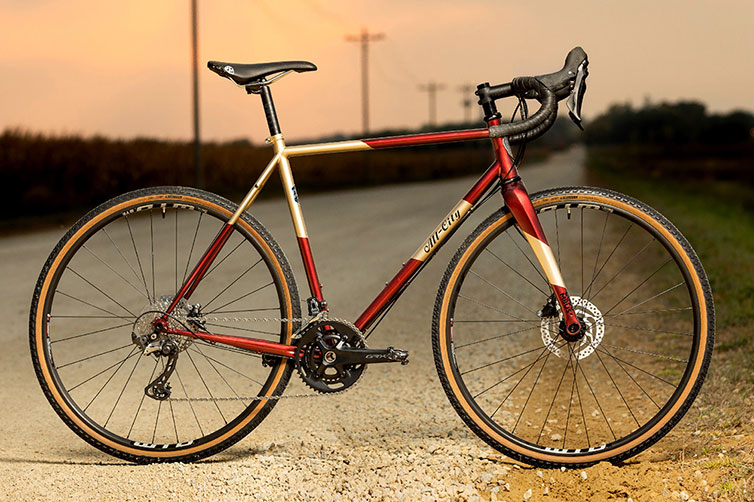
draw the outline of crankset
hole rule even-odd
[[[296,367],[303,381],[316,391],[326,393],[339,392],[356,383],[363,373],[367,364],[385,362],[395,362],[408,363],[408,352],[391,347],[383,350],[368,349],[360,332],[356,327],[342,321],[323,319],[310,324],[297,343]]]

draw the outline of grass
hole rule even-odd
[[[702,261],[710,281],[714,295],[718,333],[716,349],[719,353],[745,351],[750,357],[754,355],[754,259],[754,186],[726,181],[701,183],[690,180],[651,179],[628,176],[629,168],[620,172],[603,168],[590,160],[590,166],[601,184],[628,194],[649,204],[669,218],[689,240]],[[745,373],[750,384],[754,384],[754,358],[751,357]]]
[[[630,165],[608,165],[601,163],[598,156],[590,156],[589,166],[596,185],[608,187],[635,197],[658,210],[677,226],[690,242],[699,256],[711,283],[716,309],[716,342],[709,372],[699,397],[680,427],[704,431],[714,439],[742,435],[750,438],[754,432],[754,400],[751,396],[754,390],[754,186],[741,182],[679,179],[635,175],[643,172]],[[717,491],[729,500],[750,500],[754,468],[750,447],[738,443],[724,457],[711,460],[701,466],[706,470],[719,474]],[[707,445],[698,452],[705,457],[724,450],[717,445]]]

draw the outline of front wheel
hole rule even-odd
[[[511,213],[505,207],[482,222],[460,247],[448,267],[438,291],[433,320],[433,347],[436,366],[446,394],[465,423],[489,445],[518,460],[541,466],[582,466],[605,460],[617,461],[635,455],[664,436],[685,414],[700,389],[710,361],[714,334],[714,310],[710,288],[703,268],[689,243],[667,219],[646,205],[624,195],[604,189],[579,187],[550,190],[533,195],[532,201],[557,260],[577,314],[586,330],[576,341],[563,332],[562,315],[542,271]]]
[[[30,318],[31,355],[40,384],[51,405],[70,428],[89,443],[111,455],[135,462],[192,461],[225,449],[243,437],[265,418],[286,386],[292,371],[292,361],[278,358],[265,359],[246,351],[177,335],[157,335],[152,322],[161,317],[214,238],[236,209],[228,200],[201,190],[179,187],[160,187],[140,190],[114,198],[88,213],[63,237],[46,262],[35,289]],[[290,344],[300,313],[298,294],[288,262],[277,244],[259,222],[245,212],[235,225],[233,233],[188,301],[181,300],[168,318],[169,326],[186,331],[199,329]]]

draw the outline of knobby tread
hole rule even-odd
[[[679,242],[693,265],[693,271],[700,280],[704,296],[704,304],[701,308],[706,308],[708,323],[707,346],[699,350],[704,350],[702,366],[688,396],[674,416],[656,433],[638,445],[606,460],[616,463],[638,454],[664,437],[681,419],[689,409],[699,392],[710,364],[714,342],[715,321],[712,291],[701,263],[696,253],[681,232],[664,216],[658,211],[639,201],[622,193],[602,188],[578,186],[571,186],[544,190],[531,195],[531,199],[536,209],[538,200],[555,196],[596,196],[608,198],[628,205],[657,221]],[[570,468],[586,467],[604,460],[589,460],[585,456],[585,461],[577,463],[569,462],[552,462],[530,457],[510,449],[498,442],[481,429],[466,412],[452,390],[448,377],[445,373],[440,354],[440,325],[446,321],[441,318],[442,303],[445,296],[452,293],[448,290],[450,280],[463,254],[486,229],[501,218],[509,214],[507,207],[502,207],[487,218],[464,240],[449,263],[439,286],[432,318],[432,345],[436,369],[443,388],[453,407],[468,427],[480,438],[495,449],[516,460],[532,465],[545,468],[557,468],[563,466]]]
[[[78,230],[95,217],[107,209],[130,200],[148,196],[190,196],[219,206],[233,213],[238,206],[221,196],[196,188],[177,186],[162,186],[136,190],[115,197],[103,203],[90,211],[75,223],[58,242],[43,266],[33,294],[30,312],[30,347],[33,366],[45,396],[53,408],[66,425],[89,444],[109,455],[128,461],[136,463],[192,462],[215,454],[235,444],[247,435],[265,419],[277,402],[270,399],[254,418],[245,426],[229,438],[209,448],[191,454],[172,457],[157,457],[139,456],[118,450],[100,442],[83,431],[60,407],[49,389],[42,373],[41,363],[37,356],[35,320],[38,310],[44,303],[40,297],[43,284],[55,260],[65,245]],[[301,308],[298,291],[290,265],[283,251],[266,228],[248,212],[244,212],[240,217],[259,234],[272,251],[284,274],[283,279],[286,283],[290,294],[292,307],[291,318],[301,318]],[[288,361],[280,380],[272,395],[281,395],[290,379],[294,366],[292,361]]]

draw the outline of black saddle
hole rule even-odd
[[[274,74],[292,70],[298,72],[314,71],[318,69],[314,64],[304,61],[287,61],[266,63],[250,64],[242,64],[228,63],[216,61],[208,61],[208,68],[219,75],[230,79],[239,85],[248,85],[261,82],[267,76]]]

